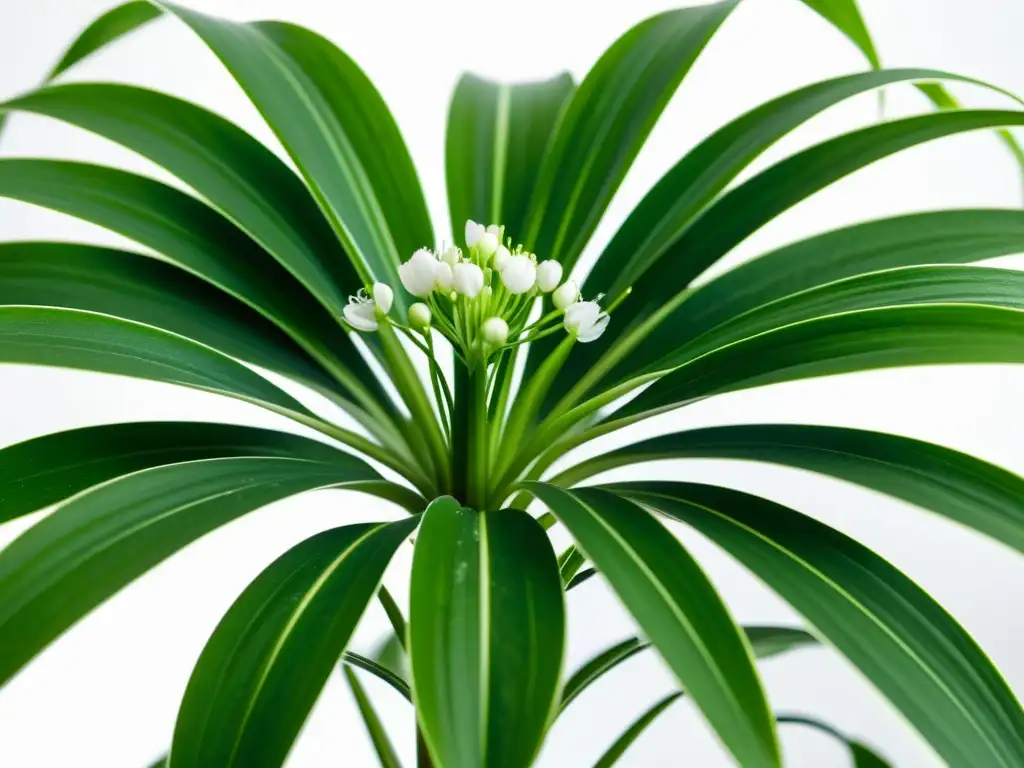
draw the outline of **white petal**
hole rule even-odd
[[[343,314],[347,322],[354,328],[360,331],[367,332],[372,332],[378,329],[375,307],[373,303],[367,302],[356,302],[347,304],[343,309]]]
[[[454,285],[455,290],[460,294],[472,299],[475,298],[483,287],[484,279],[483,273],[479,266],[468,262],[463,262],[456,265],[453,271]]]
[[[453,269],[447,262],[438,262],[436,266],[435,284],[437,288],[443,292],[451,292],[453,285]]]
[[[440,255],[440,260],[452,267],[461,260],[461,250],[455,246],[451,246],[442,253]]]
[[[399,266],[399,277],[406,290],[413,295],[420,297],[426,297],[433,291],[436,277],[437,260],[429,250],[420,249],[413,254],[410,260]]]
[[[485,233],[485,229],[484,225],[475,222],[471,220],[467,220],[465,227],[465,239],[468,247],[472,247],[476,245],[484,234]]]
[[[494,254],[492,261],[492,265],[498,272],[502,271],[512,257],[510,251],[503,245],[499,245]]]
[[[492,234],[496,237],[500,236],[501,229],[500,225],[494,224],[490,224],[486,229],[486,233]]]
[[[575,281],[569,280],[565,283],[556,289],[552,295],[552,300],[555,308],[564,310],[576,303],[579,297],[579,288]]]
[[[526,293],[534,286],[537,276],[537,269],[535,264],[528,256],[513,256],[509,259],[501,273],[502,282],[511,293],[516,295]]]
[[[563,274],[563,269],[561,264],[553,260],[547,260],[537,265],[537,283],[538,287],[542,292],[547,293],[552,291],[558,286]]]
[[[579,333],[577,337],[578,341],[582,343],[587,343],[598,339],[604,332],[610,321],[610,316],[606,314],[601,314],[595,323],[594,323],[586,330]]]
[[[373,287],[373,300],[379,310],[385,315],[389,312],[393,302],[393,291],[387,284],[381,283],[375,283]]]
[[[477,245],[481,253],[487,258],[493,255],[497,250],[500,244],[496,235],[486,231],[481,237]]]
[[[568,307],[565,311],[563,323],[566,330],[575,334],[585,333],[597,322],[601,312],[599,305],[595,302],[579,302]]]

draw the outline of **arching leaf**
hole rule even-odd
[[[593,768],[611,768],[648,726],[666,709],[683,695],[680,691],[665,697],[649,709],[628,727],[616,740],[595,764]]]
[[[378,758],[381,768],[402,768],[385,729],[375,709],[353,670],[346,666],[343,671],[347,682],[359,709]]]
[[[892,766],[869,747],[862,743],[851,739],[832,727],[819,720],[799,715],[778,714],[776,720],[779,725],[798,725],[810,727],[820,732],[828,734],[848,747],[853,763],[853,768],[892,768]]]

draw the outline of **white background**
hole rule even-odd
[[[0,692],[0,764],[8,768],[142,768],[166,747],[188,672],[210,631],[238,593],[272,558],[315,531],[356,518],[385,518],[391,512],[366,498],[334,492],[297,498],[258,512],[204,538],[141,579],[67,633]],[[448,95],[463,68],[511,80],[549,75],[566,67],[579,79],[607,45],[628,26],[672,4],[659,0],[633,0],[628,3],[557,0],[335,2],[331,0],[195,0],[184,4],[238,19],[283,18],[313,27],[338,43],[362,64],[390,103],[419,167],[440,237],[448,231],[443,172],[443,134]],[[716,481],[785,502],[849,532],[897,564],[941,601],[975,636],[1019,693],[1023,692],[1024,562],[1010,550],[920,511],[859,489],[794,471],[723,462],[691,462],[672,467],[675,476]],[[1024,373],[1008,367],[892,371],[786,385],[714,399],[659,423],[659,428],[751,421],[791,421],[879,428],[947,444],[1024,473],[1019,437],[1024,429]],[[808,82],[864,68],[855,49],[796,0],[748,0],[720,32],[675,97],[615,199],[588,252],[596,254],[647,188],[701,136],[759,102]],[[804,203],[745,243],[730,260],[851,221],[927,208],[1019,205],[1019,180],[1007,154],[990,135],[976,134],[939,141],[877,164]],[[7,366],[0,369],[0,446],[73,426],[138,419],[208,419],[289,426],[246,405],[167,386],[81,373]],[[1024,94],[1024,7],[1016,0],[865,0],[861,3],[887,64],[943,68],[986,79]],[[762,666],[772,703],[778,708],[818,715],[881,749],[899,768],[925,768],[942,764],[872,689],[835,653],[823,649],[800,652]],[[187,97],[230,117],[269,142],[270,134],[211,55],[180,25],[165,20],[78,67],[72,79],[129,81]],[[577,701],[557,725],[538,763],[542,766],[588,766],[639,712],[671,687],[671,680],[652,654],[629,662]],[[108,0],[0,0],[0,98],[32,87],[79,29],[111,5]],[[375,761],[344,684],[332,678],[289,760],[289,767],[372,766]],[[621,762],[628,766],[731,765],[685,701],[668,710]],[[110,163],[166,178],[159,170],[111,144],[46,120],[17,117],[0,147],[0,155],[43,155]],[[733,562],[693,534],[683,533],[742,622],[799,622],[789,609]],[[627,617],[602,585],[593,580],[570,598],[569,667],[632,631]],[[0,200],[0,240],[52,238],[118,243],[118,239],[80,222]],[[758,162],[759,168],[804,145],[875,120],[875,97],[868,95],[819,117]],[[782,732],[787,766],[848,766],[845,751],[827,738],[803,730]],[[368,681],[407,765],[412,765],[411,714],[397,694]],[[890,115],[926,108],[909,87],[889,90]],[[368,615],[355,645],[368,649],[384,628],[376,606]],[[388,575],[388,585],[404,597],[408,552]],[[1001,103],[971,88],[958,93],[975,106]],[[32,523],[34,518],[0,528],[0,545]],[[667,468],[647,467],[645,477]]]

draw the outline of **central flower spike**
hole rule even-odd
[[[582,301],[578,285],[573,280],[563,281],[563,266],[554,260],[538,261],[537,256],[505,237],[504,227],[467,221],[465,228],[466,252],[452,245],[435,252],[425,248],[417,250],[397,271],[406,291],[422,300],[411,306],[406,325],[392,321],[397,327],[426,335],[434,327],[447,338],[464,358],[480,356],[485,360],[495,352],[538,339],[562,329],[583,344],[601,337],[609,321],[609,314],[599,306],[600,296],[590,301]],[[374,301],[361,297],[353,300],[359,303],[345,313],[350,326],[361,331],[376,331],[378,321],[386,317],[391,301],[382,302],[378,297],[382,286],[378,283],[373,289]],[[533,322],[529,322],[538,298],[550,293],[552,310]]]

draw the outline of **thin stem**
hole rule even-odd
[[[378,598],[391,624],[399,643],[403,650],[407,650],[406,637],[407,630],[405,619],[399,607],[386,587],[382,585],[378,591]]]
[[[451,444],[451,417],[453,406],[451,395],[443,373],[437,362],[431,333],[428,328],[426,335],[428,355],[430,366],[430,376],[435,399],[441,418],[446,440]],[[442,397],[442,384],[444,392]]]

